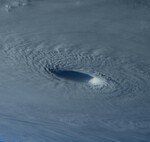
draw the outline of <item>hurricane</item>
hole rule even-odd
[[[150,95],[150,34],[150,0],[144,0],[60,0],[0,0],[0,141],[5,142],[104,142],[149,142],[150,136]]]

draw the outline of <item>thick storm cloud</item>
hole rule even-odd
[[[49,0],[0,0],[0,141],[5,142],[70,142],[148,142],[150,138],[150,95],[150,39],[150,0]]]

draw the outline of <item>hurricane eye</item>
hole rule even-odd
[[[65,70],[53,69],[49,69],[49,73],[50,72],[57,76],[58,77],[68,80],[80,82],[86,82],[91,80],[92,79],[94,78],[88,74],[76,71],[69,70]]]

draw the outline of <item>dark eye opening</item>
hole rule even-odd
[[[50,72],[57,76],[58,77],[63,78],[69,80],[80,82],[86,82],[93,78],[93,77],[87,74],[80,72],[76,71],[66,70],[53,69],[49,69],[49,73]]]

